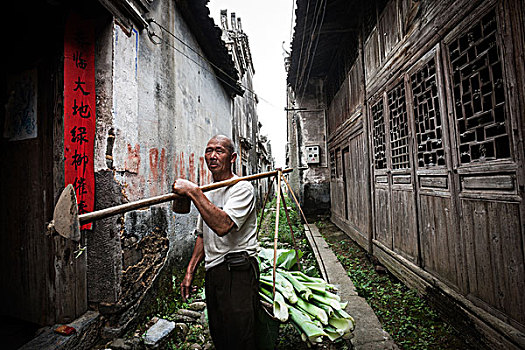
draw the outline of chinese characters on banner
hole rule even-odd
[[[94,201],[94,162],[95,110],[95,62],[94,58],[95,50],[93,22],[81,18],[75,14],[71,14],[68,19],[66,25],[64,43],[64,145],[65,167],[65,185],[73,184],[76,194],[79,214],[93,211]],[[81,226],[82,229],[91,229],[91,224]]]

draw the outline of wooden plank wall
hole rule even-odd
[[[370,219],[369,204],[369,196],[367,186],[364,186],[368,180],[365,170],[368,164],[367,153],[365,150],[365,142],[366,134],[362,131],[349,139],[349,151],[347,163],[348,164],[346,184],[346,188],[348,201],[347,205],[348,209],[347,217],[350,224],[355,227],[361,236],[368,239],[368,223]]]
[[[368,169],[369,160],[367,144],[367,136],[363,124],[364,102],[363,72],[362,65],[353,65],[350,69],[347,77],[329,105],[327,115],[327,122],[329,126],[329,135],[337,136],[328,141],[331,156],[334,160],[329,164],[344,167],[331,170],[332,216],[342,225],[358,234],[361,241],[365,243],[368,239],[371,216],[371,196],[367,184],[369,176]],[[360,53],[357,60],[361,60],[362,55]],[[344,156],[344,159],[337,159]]]
[[[349,84],[349,78],[346,78],[343,83],[341,87],[336,94],[333,99],[333,101],[327,111],[328,134],[334,133],[337,129],[344,121],[348,120],[350,116],[349,91],[348,82]]]
[[[512,58],[522,60],[525,46],[523,21],[517,20],[524,11],[524,4],[518,0],[496,0],[421,2],[405,0],[391,0],[378,18],[377,26],[363,42],[363,58],[356,61],[349,74],[349,78],[363,63],[365,70],[354,76],[364,75],[366,94],[350,94],[350,98],[342,98],[347,90],[352,91],[355,77],[349,79],[335,96],[329,108],[328,120],[336,118],[329,131],[328,143],[337,164],[342,154],[339,150],[350,147],[345,162],[352,169],[346,169],[346,179],[332,179],[333,193],[340,192],[346,182],[347,202],[341,202],[343,195],[332,197],[332,216],[334,221],[366,249],[367,217],[356,203],[372,196],[373,241],[381,257],[398,272],[410,265],[409,284],[424,291],[430,279],[438,279],[452,299],[459,300],[477,326],[488,338],[512,348],[519,344],[525,331],[525,300],[522,295],[525,288],[525,219],[523,199],[524,168],[523,142],[524,124],[520,107],[525,109],[525,98],[517,92],[525,90],[525,84],[519,77],[525,77],[525,69],[511,62]],[[501,38],[498,38],[505,62],[505,82],[509,122],[513,131],[510,137],[513,153],[509,158],[482,166],[477,164],[467,167],[460,163],[459,136],[456,132],[455,103],[452,99],[449,61],[445,37],[463,33],[492,9],[497,11]],[[374,164],[373,121],[369,107],[384,97],[386,138],[388,144],[390,128],[386,95],[388,87],[405,78],[410,128],[412,134],[410,164],[404,169],[392,169],[390,148],[387,153],[387,168],[376,170],[367,177],[362,161]],[[412,109],[410,77],[431,56],[436,60],[438,95],[446,160],[434,169],[417,162],[417,144]],[[370,181],[372,188],[369,194],[362,193],[362,181]],[[363,135],[369,138],[370,148],[363,150]],[[356,116],[354,106],[361,106],[363,112]],[[351,102],[348,112],[340,103]],[[368,151],[372,153],[370,161],[363,157]],[[355,129],[368,125],[362,134]],[[419,276],[427,282],[417,282]]]
[[[444,197],[429,195],[421,195],[420,198],[421,217],[420,230],[422,253],[422,262],[421,266],[455,286],[459,286],[463,292],[466,292],[466,287],[463,282],[462,244],[461,237],[457,231],[457,226],[449,224],[456,221],[453,215],[454,211],[450,197]]]
[[[413,192],[410,190],[392,190],[392,198],[391,203],[392,209],[392,225],[391,229],[393,237],[393,250],[399,253],[409,260],[415,262],[416,262],[418,256],[417,227],[416,216],[417,218],[416,206]]]
[[[520,235],[520,225],[516,219],[519,215],[519,206],[513,203],[497,202],[490,202],[466,199],[461,201],[466,247],[466,263],[469,286],[469,296],[477,299],[494,307],[524,325],[525,321],[523,290],[525,290],[524,268],[523,257],[520,247],[522,243]]]

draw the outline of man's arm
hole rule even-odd
[[[199,211],[204,221],[218,236],[223,236],[229,233],[234,226],[235,225],[227,213],[210,202],[199,187],[195,184],[189,181],[182,179],[177,179],[173,185],[173,192],[180,195],[188,196],[193,202]]]
[[[204,253],[203,238],[199,235],[196,240],[192,256],[188,264],[185,276],[181,284],[181,294],[183,301],[186,301],[190,294],[191,290],[191,286],[193,278],[195,271],[200,263],[204,258]]]

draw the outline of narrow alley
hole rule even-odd
[[[268,2],[231,0],[30,0],[5,3],[7,53],[0,78],[1,91],[0,254],[0,336],[6,349],[114,350],[247,348],[270,349],[525,349],[525,74],[525,3],[521,0],[273,0]],[[229,280],[229,295],[221,294]]]

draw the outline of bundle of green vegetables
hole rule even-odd
[[[347,339],[352,338],[355,321],[345,310],[347,303],[341,302],[340,297],[336,294],[337,288],[320,278],[309,276],[297,270],[297,258],[295,250],[277,250],[277,256],[275,282],[275,297],[273,293],[273,267],[274,253],[273,249],[261,249],[259,256],[259,265],[261,272],[259,291],[262,299],[273,306],[273,316],[281,322],[291,322],[299,332],[303,340],[313,344],[322,342],[325,336],[331,341],[341,338]],[[303,253],[298,250],[299,259]]]

